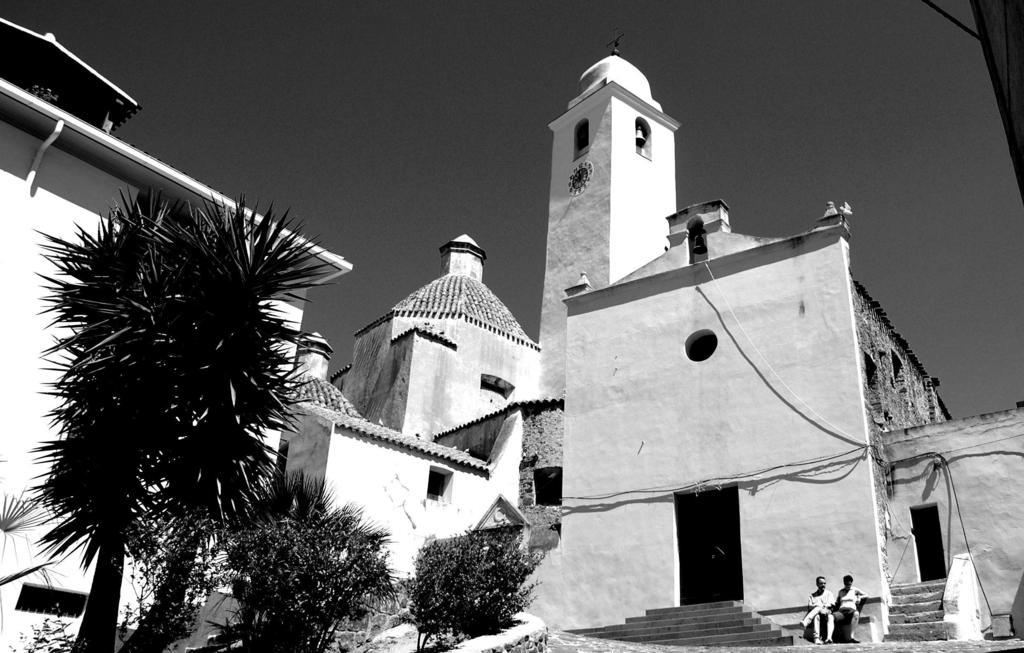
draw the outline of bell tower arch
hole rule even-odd
[[[566,290],[578,284],[581,273],[586,273],[594,289],[608,286],[663,253],[668,231],[665,218],[676,210],[674,133],[680,124],[661,111],[661,105],[653,99],[647,78],[634,66],[614,53],[590,67],[579,79],[579,94],[569,103],[567,111],[549,124],[553,137],[546,262],[540,336],[542,351],[542,391],[555,397],[564,391],[565,366]]]

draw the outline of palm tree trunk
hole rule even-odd
[[[101,546],[96,558],[96,566],[88,600],[76,643],[74,649],[75,653],[111,653],[115,647],[117,621],[124,564],[123,548],[106,544]]]

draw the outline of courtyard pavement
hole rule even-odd
[[[980,653],[1014,651],[1024,651],[1024,641],[1018,639],[994,641],[952,641],[896,642],[824,645],[805,645],[781,647],[718,647],[700,646],[682,647],[626,642],[588,637],[552,630],[547,637],[550,653]]]

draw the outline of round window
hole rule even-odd
[[[695,332],[686,340],[685,347],[686,354],[689,359],[696,362],[700,362],[706,360],[715,352],[718,342],[718,337],[711,331],[706,329]]]

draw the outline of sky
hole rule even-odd
[[[466,232],[488,252],[484,279],[535,339],[538,335],[550,180],[551,134],[546,124],[564,112],[582,72],[605,55],[616,27],[624,32],[620,54],[644,72],[665,112],[681,122],[676,138],[678,207],[718,198],[728,202],[734,232],[781,237],[811,229],[829,200],[852,205],[852,274],[880,302],[931,375],[941,379],[940,395],[956,417],[1012,408],[1024,395],[1022,369],[1024,211],[980,44],[918,0],[736,0],[499,2],[270,2],[4,0],[0,16],[38,32],[49,33],[142,104],[142,111],[114,134],[223,193],[290,210],[325,247],[347,258],[356,268],[333,285],[312,291],[304,325],[325,335],[335,348],[332,371],[351,360],[352,334],[439,274],[438,246]],[[969,0],[936,0],[949,12],[973,26]]]

